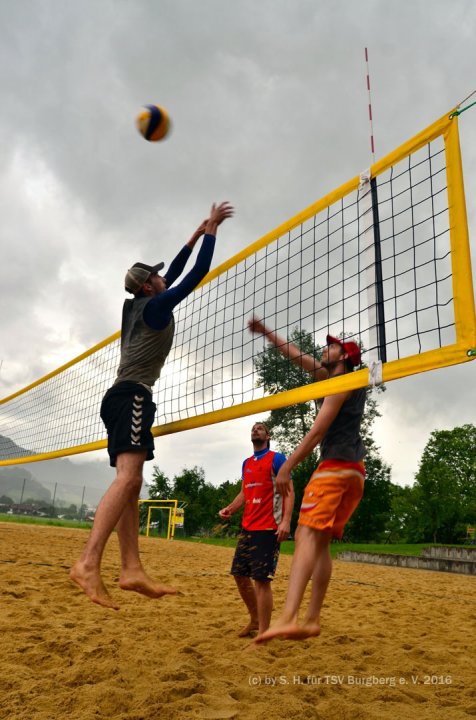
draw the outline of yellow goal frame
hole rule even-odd
[[[153,509],[164,509],[168,510],[168,515],[167,540],[174,539],[176,520],[178,505],[178,500],[174,499],[166,499],[162,500],[152,499],[138,500],[138,503],[148,504],[148,509],[146,529],[146,537],[149,537],[150,531],[151,514]]]

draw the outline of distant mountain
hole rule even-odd
[[[0,496],[6,496],[17,503],[29,499],[42,500],[47,503],[51,503],[52,497],[51,492],[33,477],[29,471],[16,466],[11,468],[0,467]]]
[[[6,436],[0,435],[0,459],[16,458],[25,456],[34,455],[35,453],[22,447],[18,445],[12,440]]]
[[[100,460],[81,463],[74,463],[70,460],[65,458],[58,459],[0,467],[0,495],[6,495],[12,498],[15,502],[19,502],[23,489],[23,499],[39,499],[51,502],[55,497],[55,502],[79,505],[83,502],[89,506],[95,507],[114,477],[114,472],[109,466],[107,461]],[[22,457],[34,454],[30,451],[20,447],[8,437],[0,435],[0,459],[11,457]]]

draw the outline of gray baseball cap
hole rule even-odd
[[[125,290],[131,293],[135,294],[139,292],[144,284],[148,279],[150,275],[159,272],[164,266],[163,261],[153,266],[151,266],[137,261],[127,272],[125,278]]]

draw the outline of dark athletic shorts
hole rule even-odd
[[[102,401],[100,415],[106,427],[108,436],[108,451],[110,458],[110,465],[115,467],[117,455],[124,452],[147,451],[146,461],[154,458],[154,439],[150,431],[155,418],[156,406],[149,391],[141,385],[133,382],[123,382],[111,387],[106,393]]]
[[[268,530],[250,531],[242,530],[239,536],[234,558],[232,563],[231,574],[237,576],[251,577],[252,579],[260,581],[272,580],[275,573],[279,555],[279,548],[280,548],[275,530]]]

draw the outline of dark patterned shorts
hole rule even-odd
[[[232,575],[248,577],[259,581],[272,580],[275,573],[278,560],[280,547],[275,530],[266,530],[250,531],[242,530],[239,536],[231,571]]]
[[[102,401],[100,415],[106,427],[108,436],[108,451],[110,458],[110,465],[115,467],[117,455],[124,452],[147,451],[146,461],[154,458],[154,439],[151,433],[151,428],[155,419],[156,406],[152,399],[152,394],[139,384],[130,382],[124,382],[113,386],[107,391]]]

